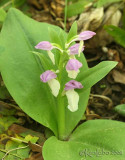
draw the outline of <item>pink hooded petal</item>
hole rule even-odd
[[[96,33],[91,31],[83,31],[85,32],[81,32],[79,35],[78,40],[84,40],[82,41],[87,40],[91,38],[95,35],[96,35]]]
[[[41,81],[45,83],[50,80],[56,78],[57,76],[53,71],[49,70],[46,71],[42,74],[40,76]]]
[[[43,41],[39,43],[34,47],[37,49],[48,50],[52,50],[53,48],[53,47],[50,42],[46,41]]]
[[[79,89],[83,88],[83,86],[80,82],[73,80],[71,80],[65,84],[65,86],[64,90],[70,90],[75,89]]]
[[[81,44],[77,43],[76,44],[72,46],[69,48],[70,52],[70,55],[80,54],[78,53],[79,49],[80,45]],[[81,53],[84,49],[84,45],[81,51]]]
[[[82,63],[75,59],[70,59],[67,64],[66,66],[66,70],[73,70],[77,71],[78,69],[82,67]]]

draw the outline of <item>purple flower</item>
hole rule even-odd
[[[91,31],[83,31],[85,32],[81,32],[79,35],[78,40],[84,40],[82,41],[87,40],[91,38],[95,35],[96,35],[96,33]]]
[[[34,47],[37,49],[48,50],[48,51],[53,49],[53,47],[51,43],[47,41],[43,41],[39,43]]]
[[[71,55],[79,54],[79,49],[80,45],[81,44],[77,43],[76,44],[72,46],[69,48],[70,54]],[[84,46],[83,45],[81,52],[84,50]]]
[[[45,83],[50,80],[56,78],[57,76],[53,71],[49,70],[46,71],[42,74],[40,76],[41,81]]]
[[[65,91],[75,89],[79,89],[83,88],[83,86],[80,82],[73,80],[71,80],[65,84],[65,86],[64,90],[67,90]]]
[[[78,69],[82,67],[82,63],[75,59],[70,59],[67,64],[66,66],[66,70],[70,70],[69,71],[73,70],[78,71]]]

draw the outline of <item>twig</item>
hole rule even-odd
[[[19,155],[12,153],[8,153],[11,155],[19,158],[22,159],[22,157],[18,156]],[[0,149],[0,151],[6,153],[7,151],[3,149]]]
[[[87,62],[90,62],[98,60],[101,56],[102,55],[97,55],[96,57],[89,59],[87,59]]]
[[[113,103],[111,99],[110,98],[103,95],[90,94],[90,96],[94,97],[98,97],[106,100],[109,101],[109,107],[113,106]]]
[[[2,159],[2,160],[6,159],[5,158],[10,152],[21,149],[24,149],[28,147],[28,145],[24,147],[15,148],[8,151],[6,153]],[[20,158],[22,157],[18,157],[19,156],[15,154],[14,155],[15,157],[16,155],[19,159]]]

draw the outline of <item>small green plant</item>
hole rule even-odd
[[[0,39],[0,67],[2,76],[5,84],[10,93],[19,106],[31,117],[35,120],[51,130],[54,135],[47,139],[43,147],[43,156],[45,160],[82,160],[87,158],[87,160],[93,159],[97,160],[101,157],[93,153],[102,151],[101,160],[107,160],[111,159],[115,160],[125,158],[124,149],[125,151],[125,145],[123,140],[125,137],[125,123],[108,120],[92,120],[82,124],[76,128],[77,125],[84,113],[87,105],[91,87],[105,76],[112,69],[117,65],[117,62],[111,61],[105,61],[92,68],[88,68],[86,60],[83,54],[81,53],[84,49],[84,40],[91,38],[96,34],[90,31],[87,31],[77,34],[77,23],[73,24],[68,34],[58,27],[45,23],[39,23],[24,15],[19,11],[15,9],[11,9],[8,13],[1,32]]]

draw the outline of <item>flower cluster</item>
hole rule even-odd
[[[90,31],[85,31],[83,32],[82,32],[73,39],[67,44],[65,45],[66,47],[66,52],[69,58],[65,65],[62,66],[65,67],[65,68],[68,74],[68,77],[72,79],[71,80],[65,84],[64,89],[65,92],[64,92],[68,100],[68,109],[73,112],[77,111],[78,110],[79,96],[75,89],[79,89],[83,88],[83,85],[79,82],[75,80],[80,71],[80,68],[83,66],[81,62],[76,59],[76,55],[80,56],[80,54],[84,49],[84,45],[83,41],[91,38],[97,33]],[[40,75],[40,78],[43,83],[48,83],[53,95],[56,97],[57,97],[60,91],[61,85],[58,79],[57,73],[51,70],[48,70],[46,71]],[[41,42],[35,46],[36,49],[40,49],[45,50],[48,52],[48,55],[53,64],[55,65],[55,59],[54,55],[52,51],[54,48],[58,49],[62,54],[63,56],[63,50],[55,44],[47,41],[43,41]],[[76,41],[80,42],[73,45],[71,44],[74,42]]]

